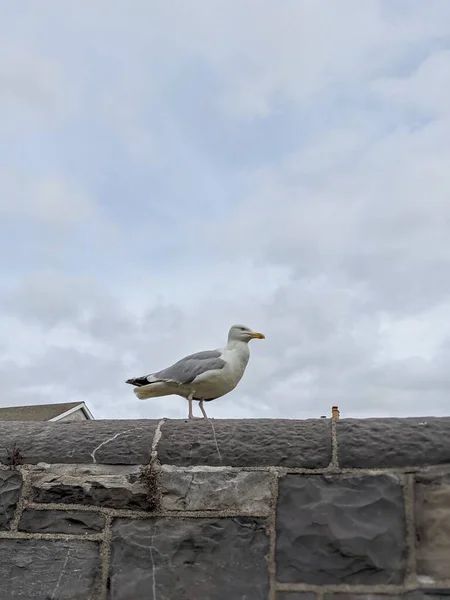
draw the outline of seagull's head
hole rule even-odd
[[[242,341],[248,343],[252,339],[265,339],[265,336],[261,333],[252,331],[249,327],[242,325],[236,324],[231,327],[229,331],[228,341]]]

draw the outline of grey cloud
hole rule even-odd
[[[235,252],[252,253],[259,261],[285,265],[293,269],[297,277],[307,280],[318,276],[335,277],[339,272],[351,288],[364,287],[371,303],[380,310],[414,312],[427,308],[430,302],[439,303],[450,293],[450,255],[447,241],[450,234],[450,210],[447,191],[450,184],[450,178],[445,167],[450,158],[448,148],[443,151],[440,142],[443,131],[448,131],[448,122],[443,122],[409,134],[394,132],[385,140],[373,145],[369,155],[354,161],[351,169],[344,172],[332,174],[318,184],[307,186],[296,182],[292,172],[292,160],[289,173],[282,167],[269,169],[269,173],[255,173],[253,191],[240,202],[229,224],[228,238],[233,235]],[[394,147],[396,156],[390,156]]]
[[[38,322],[47,327],[51,327],[61,323],[67,323],[81,321],[85,312],[95,310],[108,310],[113,300],[110,294],[100,286],[94,279],[87,277],[73,277],[50,271],[35,273],[23,278],[20,285],[14,289],[4,292],[2,301],[3,307],[13,314],[26,321]]]

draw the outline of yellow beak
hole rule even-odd
[[[265,339],[265,335],[261,333],[257,332],[253,332],[251,335],[251,338],[254,339]]]

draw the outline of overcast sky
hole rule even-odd
[[[344,416],[450,415],[450,2],[446,0],[152,0],[31,0],[25,4],[0,0],[0,406],[84,400],[97,418],[185,418],[188,404],[177,396],[138,402],[125,379],[163,368],[188,353],[224,345],[229,325],[240,322],[266,334],[266,340],[251,342],[251,359],[244,378],[236,391],[208,405],[208,415],[217,418],[275,417],[304,418],[329,414],[336,403]]]

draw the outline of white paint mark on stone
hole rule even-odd
[[[157,456],[157,446],[161,438],[162,434],[162,426],[165,422],[168,419],[164,418],[159,421],[159,422],[156,428],[154,436],[152,443],[151,452],[151,459],[152,461],[156,460]]]
[[[427,585],[434,584],[436,583],[434,579],[428,576],[420,575],[418,575],[418,582],[422,585]]]
[[[52,594],[51,599],[51,600],[55,600],[56,596],[57,592],[58,594],[59,589],[62,579],[65,574],[66,567],[70,556],[70,548],[69,548],[66,556],[65,561],[60,574],[55,588]]]
[[[151,536],[150,545],[150,555],[152,566],[152,600],[157,600],[156,593],[156,572],[154,559],[153,554],[154,546],[153,546],[156,533],[156,526],[155,524],[153,532]]]
[[[220,462],[222,462],[222,458],[220,452],[216,436],[214,426],[211,420],[209,418],[208,420],[211,425],[213,433],[213,436],[216,448],[219,458]]]
[[[92,458],[94,464],[97,462],[95,458],[95,456],[98,450],[105,445],[113,441],[119,437],[119,436],[124,435],[132,431],[137,431],[135,430],[130,429],[125,431],[117,433],[117,434],[101,443],[98,447],[97,446],[91,454],[90,454]]]

